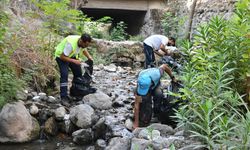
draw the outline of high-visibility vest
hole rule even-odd
[[[72,35],[68,36],[61,41],[56,47],[55,49],[56,49],[55,53],[55,57],[60,57],[60,56],[63,52],[64,49],[66,45],[66,43],[70,43],[73,49],[69,56],[70,57],[75,56],[78,60],[78,54],[76,54],[76,51],[78,47],[78,41],[80,38],[80,36],[76,35]]]

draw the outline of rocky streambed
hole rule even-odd
[[[62,106],[58,97],[32,91],[25,91],[19,94],[20,101],[10,104],[5,105],[2,109],[0,115],[0,149],[23,149],[27,150],[36,149],[77,149],[100,150],[104,149],[109,150],[133,150],[156,149],[154,150],[168,149],[172,146],[176,149],[189,150],[194,149],[195,141],[184,135],[183,129],[174,129],[170,126],[159,123],[157,120],[153,120],[150,126],[132,131],[133,109],[134,98],[133,91],[136,85],[136,76],[139,70],[128,67],[122,67],[112,64],[108,66],[99,65],[94,67],[93,86],[98,89],[96,93],[87,95],[80,101],[72,101],[70,109]]]

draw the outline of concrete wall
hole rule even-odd
[[[192,31],[192,33],[196,33],[197,29],[197,28],[200,24],[208,22],[211,18],[218,15],[226,19],[230,18],[232,14],[234,9],[234,5],[237,0],[198,0],[197,3],[193,18]],[[169,0],[169,2],[167,7],[170,11],[175,13],[177,17],[182,18],[186,21],[185,22],[180,29],[180,32],[178,33],[179,37],[183,37],[184,36],[184,32],[187,26],[187,21],[193,0]]]
[[[105,9],[113,9],[130,10],[141,10],[146,11],[149,9],[160,9],[164,8],[165,2],[164,4],[164,0],[89,0],[87,4],[84,5],[86,6],[82,6],[82,8],[86,8]]]

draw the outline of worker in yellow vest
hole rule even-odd
[[[82,75],[81,65],[81,61],[79,59],[79,53],[81,52],[87,57],[88,61],[93,63],[93,59],[86,49],[82,50],[84,48],[88,47],[92,39],[90,35],[88,34],[82,34],[82,36],[75,35],[71,35],[66,37],[56,46],[55,57],[59,67],[60,73],[60,95],[62,104],[66,106],[69,106],[69,100],[70,100],[68,96],[68,69],[69,67],[72,71],[74,76],[74,78],[81,77]]]

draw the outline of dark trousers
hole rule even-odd
[[[153,108],[154,113],[157,114],[159,113],[161,104],[163,97],[164,97],[163,92],[161,88],[161,86],[159,83],[156,88],[152,90],[151,95],[152,93],[153,99],[154,104],[153,102],[154,106],[153,104],[154,107]]]
[[[152,96],[153,98],[153,110],[155,114],[159,113],[160,108],[162,100],[163,100],[164,96],[163,92],[161,88],[161,84],[159,83],[153,90],[149,90],[148,94],[144,96],[142,96],[142,100],[144,100],[150,102],[152,105]],[[137,92],[137,88],[136,91],[134,92]]]
[[[67,89],[68,91],[68,75],[69,69],[67,68],[70,68],[73,74],[74,78],[80,77],[82,76],[82,72],[81,67],[80,65],[73,64],[75,63],[66,62],[62,60],[58,57],[57,56],[56,60],[58,64],[60,72],[60,96],[62,97],[66,97],[68,94]]]
[[[144,68],[149,68],[154,67],[155,57],[153,50],[153,48],[144,43],[143,44],[144,48],[143,51],[144,49],[145,59],[145,64]]]
[[[160,84],[154,89],[149,91],[147,95],[143,96],[142,97],[142,101],[143,102],[139,103],[139,122],[140,126],[147,126],[150,122],[153,113],[155,114],[153,115],[158,116],[160,112],[160,105],[161,107],[163,96],[164,98],[163,92],[161,88]],[[152,110],[152,96],[153,98],[153,111]]]

